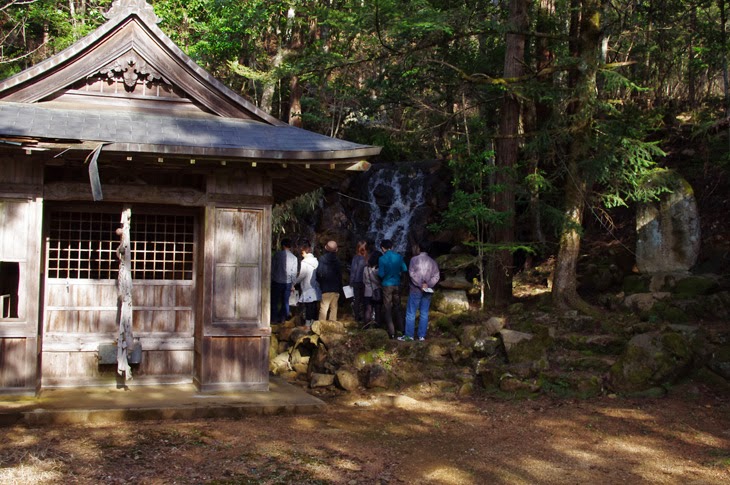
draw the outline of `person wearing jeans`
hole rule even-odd
[[[411,259],[408,270],[409,274],[409,296],[407,304],[404,336],[398,340],[413,340],[416,313],[419,312],[418,340],[424,341],[428,327],[428,317],[431,299],[433,294],[433,287],[438,283],[440,276],[438,265],[428,254],[429,248],[427,242],[422,242],[413,249],[418,254]]]

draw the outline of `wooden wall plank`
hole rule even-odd
[[[26,339],[22,338],[2,338],[0,341],[0,388],[25,388],[31,386],[33,377],[29,371],[33,370],[28,368],[28,354],[27,350]]]
[[[138,376],[147,376],[152,375],[159,376],[182,375],[192,378],[193,366],[193,351],[153,351],[143,352],[142,361],[136,369]]]
[[[201,376],[203,385],[215,385],[224,384],[234,386],[246,386],[257,383],[268,382],[268,353],[269,337],[204,337],[203,348],[203,372]]]

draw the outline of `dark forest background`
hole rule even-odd
[[[482,256],[491,302],[498,305],[510,301],[513,278],[525,256],[539,260],[556,257],[552,295],[555,305],[588,310],[576,291],[576,267],[587,238],[631,242],[633,205],[656,198],[665,188],[655,182],[664,170],[675,169],[693,185],[700,208],[704,242],[716,246],[729,244],[724,216],[728,208],[727,174],[730,162],[726,0],[510,0],[506,1],[402,0],[152,0],[162,30],[201,66],[264,110],[296,126],[335,137],[384,147],[376,163],[439,160],[450,169],[452,200],[435,225],[441,228],[458,227],[472,251]],[[104,22],[111,0],[1,0],[0,5],[0,79],[11,76],[72,44]]]

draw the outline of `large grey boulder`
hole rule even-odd
[[[730,343],[725,343],[724,345],[720,346],[713,351],[708,367],[717,374],[730,382]]]
[[[545,369],[549,367],[547,352],[552,343],[552,339],[547,335],[538,335],[510,330],[508,329],[502,329],[499,333],[507,358],[508,364],[529,364],[532,369]]]
[[[457,290],[439,289],[432,303],[437,311],[447,314],[457,313],[469,310],[469,303],[466,291],[462,290]]]
[[[495,354],[499,346],[499,339],[493,336],[503,328],[486,324],[476,324],[472,325],[464,325],[460,330],[459,340],[462,347],[470,350],[469,355],[472,351],[480,355],[490,355]]]
[[[382,366],[378,364],[373,364],[375,365],[370,366],[367,379],[367,383],[366,387],[370,389],[375,388],[383,388],[387,389],[389,386],[389,375],[387,370]]]
[[[284,352],[279,354],[272,359],[270,359],[269,366],[269,371],[275,375],[280,375],[288,371],[292,368],[289,362],[289,352]]]
[[[684,178],[672,171],[663,171],[656,182],[670,187],[671,193],[662,194],[659,201],[641,204],[637,210],[636,223],[637,232],[636,253],[636,263],[640,272],[649,274],[658,273],[685,272],[693,267],[699,255],[700,247],[700,226],[699,213],[692,187]]]
[[[344,390],[349,391],[353,391],[357,389],[359,385],[358,377],[355,373],[350,371],[351,370],[341,368],[337,370],[335,374],[336,380],[337,385]]]
[[[313,388],[324,387],[328,387],[334,384],[335,375],[330,374],[312,373],[310,381],[310,387]]]
[[[439,283],[440,288],[455,290],[469,290],[473,288],[474,284],[466,278],[466,269],[475,266],[477,260],[474,256],[467,254],[448,254],[439,256],[436,260],[438,264],[442,277]]]

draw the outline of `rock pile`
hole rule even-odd
[[[559,395],[588,396],[611,392],[638,395],[649,392],[653,395],[690,373],[703,370],[725,379],[730,378],[730,332],[726,331],[709,338],[700,327],[662,322],[652,323],[627,315],[603,322],[571,312],[557,316],[547,312],[525,311],[521,304],[515,304],[505,316],[488,315],[480,312],[464,312],[448,316],[436,314],[426,342],[402,342],[391,340],[384,330],[375,328],[362,330],[352,321],[318,321],[309,329],[288,322],[273,328],[270,365],[271,372],[321,392],[352,392],[386,390],[417,393],[467,395],[477,392],[499,393],[513,395],[541,392]]]

